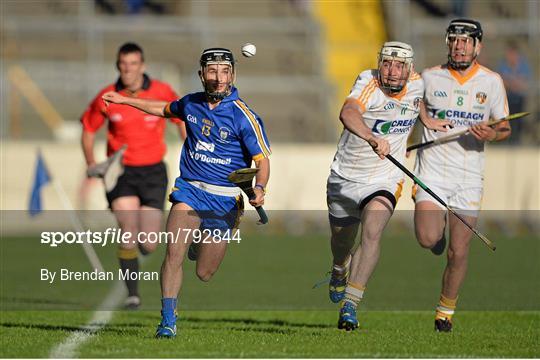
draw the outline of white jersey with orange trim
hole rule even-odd
[[[371,128],[373,135],[386,139],[390,146],[390,154],[400,161],[404,160],[407,138],[419,114],[419,104],[423,96],[424,90],[423,82],[419,74],[413,73],[401,92],[392,96],[387,95],[379,88],[377,77],[378,70],[366,70],[359,75],[347,99],[354,99],[360,106],[363,112],[362,116],[366,125]],[[403,178],[403,173],[388,160],[379,158],[368,143],[345,128],[340,138],[334,160],[331,166],[331,171],[343,178],[354,182],[367,183],[394,182]]]
[[[437,132],[424,128],[422,142],[428,141],[457,132],[490,119],[500,119],[509,115],[506,93],[502,79],[498,74],[476,63],[466,76],[461,76],[458,72],[443,65],[424,70],[422,76],[425,86],[424,101],[431,117],[449,120],[455,127],[447,133]],[[454,141],[428,147],[419,150],[417,155],[415,169],[421,179],[438,181],[477,184],[481,184],[483,179],[484,163],[484,141],[478,141],[472,134],[467,134]]]

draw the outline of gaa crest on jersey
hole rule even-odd
[[[421,101],[421,98],[420,97],[416,97],[414,100],[413,104],[416,110],[417,109],[418,109],[420,101]]]
[[[222,142],[223,143],[228,143],[230,142],[229,138],[232,132],[231,131],[228,127],[224,126],[223,126],[218,129],[219,134],[219,138],[218,141]]]
[[[479,104],[484,104],[487,98],[487,94],[483,92],[477,92],[476,95],[476,99]]]

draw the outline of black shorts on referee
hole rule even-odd
[[[113,201],[119,197],[130,196],[137,196],[140,200],[140,205],[163,210],[168,183],[168,179],[166,165],[162,162],[153,165],[143,166],[124,166],[124,173],[120,176],[116,185],[111,191],[106,193],[110,209]]]

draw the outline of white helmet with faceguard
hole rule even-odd
[[[201,70],[198,72],[207,97],[212,101],[219,101],[221,100],[230,94],[234,85],[235,77],[235,62],[233,54],[229,49],[221,48],[210,48],[203,51],[201,55],[200,62]],[[224,91],[219,92],[216,87],[216,83],[211,83],[206,81],[204,76],[206,68],[210,65],[226,65],[230,66],[231,74],[231,80]]]
[[[448,47],[448,63],[453,69],[460,70],[467,69],[477,57],[479,52],[479,45],[482,40],[483,32],[481,25],[478,21],[467,19],[456,19],[451,21],[446,31],[446,43]],[[473,42],[473,50],[469,57],[458,61],[454,58],[458,52],[457,45],[457,39],[463,39],[466,43]],[[468,56],[465,53],[467,46],[463,46],[462,56]]]
[[[392,93],[397,93],[401,91],[406,84],[413,69],[413,61],[414,53],[412,47],[406,43],[395,41],[384,43],[379,54],[378,63],[378,79],[381,88]]]

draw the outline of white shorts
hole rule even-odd
[[[355,182],[344,179],[337,175],[332,173],[329,177],[327,183],[327,204],[329,213],[331,220],[341,219],[351,223],[360,221],[361,212],[368,202],[377,196],[383,196],[390,200],[394,208],[401,194],[403,183],[403,179],[382,183],[378,183],[368,184]],[[348,219],[352,221],[344,220]]]
[[[467,184],[443,182],[424,181],[424,183],[452,209],[461,214],[469,216],[478,217],[481,206],[483,191],[483,186],[475,184]],[[442,205],[424,190],[422,188],[415,184],[412,190],[412,197],[416,204],[421,201],[429,201],[438,205],[440,208],[445,209]]]

